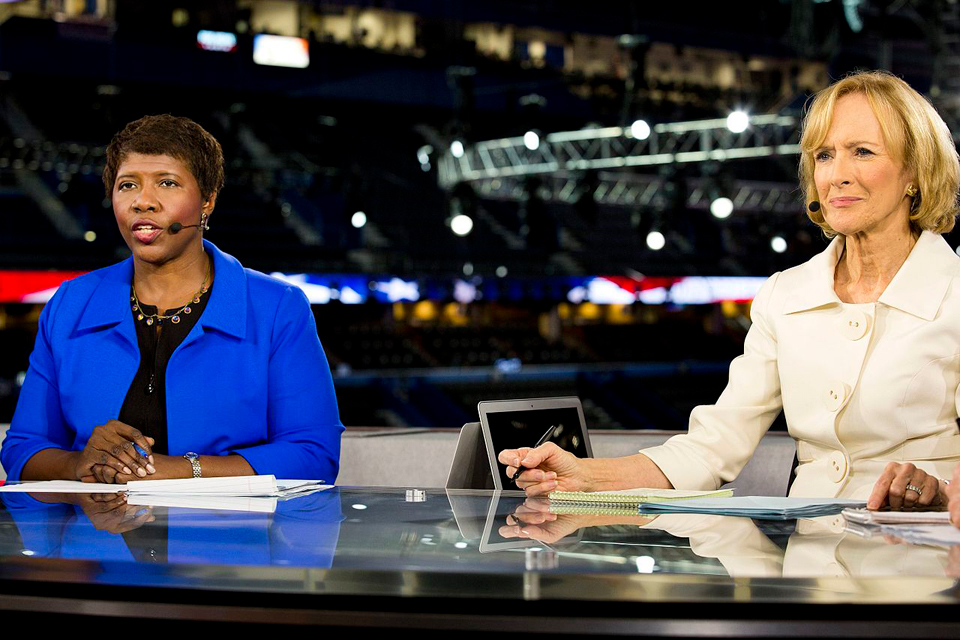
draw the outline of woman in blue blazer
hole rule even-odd
[[[148,116],[126,126],[108,146],[104,180],[121,233],[133,255],[127,260],[64,283],[43,310],[35,346],[12,423],[0,453],[9,480],[63,479],[123,483],[129,480],[261,474],[333,481],[337,477],[341,430],[334,388],[308,301],[299,289],[246,268],[202,238],[223,182],[223,156],[219,143],[195,122],[171,116]]]

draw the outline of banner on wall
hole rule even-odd
[[[636,278],[609,276],[582,277],[510,278],[429,278],[413,280],[390,276],[373,276],[365,274],[293,274],[274,272],[269,275],[302,289],[311,304],[328,304],[334,302],[345,304],[412,302],[421,300],[448,301],[453,300],[465,304],[478,301],[538,301],[605,304],[686,305],[711,304],[727,301],[746,302],[752,300],[766,278],[760,277],[648,277]],[[52,297],[61,283],[83,273],[72,271],[0,271],[0,303],[44,303]]]

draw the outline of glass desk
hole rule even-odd
[[[45,612],[44,624],[77,625],[86,616],[126,619],[155,628],[208,623],[235,625],[279,624],[414,629],[421,635],[502,631],[572,635],[844,637],[960,637],[956,614],[959,601],[960,549],[911,546],[844,533],[842,517],[782,522],[712,516],[664,515],[652,520],[628,515],[550,515],[547,503],[510,492],[337,488],[289,500],[257,499],[226,509],[133,505],[111,496],[0,494],[0,607],[8,621]]]

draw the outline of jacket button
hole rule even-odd
[[[841,451],[834,451],[828,456],[827,461],[828,466],[827,473],[830,480],[835,483],[839,483],[846,477],[848,469],[848,464],[846,456]]]
[[[852,341],[858,340],[866,334],[869,328],[870,317],[858,310],[851,309],[844,312],[841,317],[841,332],[844,337]]]
[[[823,397],[824,405],[829,411],[834,412],[840,409],[843,405],[850,393],[850,386],[842,382],[834,380],[828,382]]]

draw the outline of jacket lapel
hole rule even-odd
[[[842,236],[837,235],[825,250],[804,264],[799,267],[801,284],[794,290],[784,302],[783,313],[788,314],[806,311],[841,303],[834,290],[834,272],[844,246]]]
[[[924,230],[909,255],[877,302],[929,321],[935,318],[952,282],[960,267],[960,259],[940,235]],[[841,303],[834,290],[834,273],[844,245],[842,236],[837,236],[825,250],[800,267],[803,271],[801,277],[803,282],[784,304],[784,314],[796,313]]]
[[[137,350],[137,341],[130,303],[130,288],[133,274],[132,257],[103,271],[104,275],[91,296],[78,322],[77,331],[84,332],[107,329],[129,344],[133,349]]]
[[[924,230],[904,263],[879,299],[879,302],[928,321],[933,320],[937,315],[950,286],[960,267],[960,259],[941,236]]]
[[[208,241],[204,240],[204,248],[213,257],[214,273],[214,283],[210,293],[211,297],[200,319],[177,349],[179,351],[202,336],[206,328],[217,330],[242,340],[246,337],[247,307],[247,284],[245,271],[236,259],[222,252]]]

